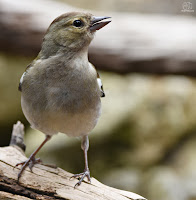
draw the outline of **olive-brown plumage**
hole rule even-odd
[[[21,103],[24,114],[30,123],[32,128],[42,131],[47,137],[40,146],[30,157],[27,161],[18,164],[23,164],[17,180],[28,165],[32,168],[33,164],[36,163],[35,155],[46,142],[55,134],[61,132],[71,136],[82,137],[82,141],[81,146],[84,151],[85,161],[85,172],[74,176],[81,177],[77,185],[80,185],[82,181],[86,176],[90,182],[90,175],[87,158],[87,153],[89,144],[88,135],[95,126],[100,116],[101,110],[101,104],[100,97],[105,96],[100,78],[94,66],[88,60],[88,47],[94,36],[95,31],[98,30],[111,21],[101,21],[109,17],[94,17],[93,15],[79,12],[73,12],[62,15],[54,20],[49,27],[44,37],[41,50],[37,57],[27,68],[20,80],[19,89],[21,92]]]

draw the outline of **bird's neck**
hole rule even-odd
[[[83,57],[88,59],[88,46],[85,46],[79,49],[77,48],[71,48],[67,47],[57,44],[53,43],[55,42],[51,40],[52,41],[45,41],[42,43],[42,47],[40,52],[39,53],[38,57],[42,59],[46,59],[53,56],[57,55],[61,55],[66,57],[66,59],[73,59],[74,55],[75,56]]]

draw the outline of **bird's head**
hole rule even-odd
[[[60,47],[68,50],[69,51],[76,51],[76,52],[88,46],[93,38],[95,32],[100,29],[112,21],[102,21],[111,17],[96,17],[91,14],[87,13],[75,12],[71,12],[62,15],[56,18],[51,24],[48,29],[44,38],[42,49],[45,44],[46,49],[51,48],[51,44],[54,52],[55,51]]]

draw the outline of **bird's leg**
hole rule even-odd
[[[74,187],[74,188],[80,185],[81,185],[81,184],[85,177],[87,177],[88,181],[91,182],[90,173],[88,166],[88,162],[87,153],[89,146],[89,140],[87,135],[85,136],[83,136],[81,143],[81,147],[84,153],[85,164],[85,168],[83,173],[73,175],[71,178],[79,178],[79,180]]]
[[[43,145],[52,137],[48,135],[47,134],[45,139],[37,149],[32,153],[28,159],[28,160],[25,161],[17,164],[16,164],[15,168],[16,167],[20,165],[22,165],[22,166],[19,173],[18,174],[18,183],[19,181],[19,180],[23,172],[28,165],[30,169],[32,172],[32,169],[34,165],[34,164],[39,163],[42,161],[38,158],[39,159],[35,159],[35,156],[38,152],[43,146]]]

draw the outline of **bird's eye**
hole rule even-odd
[[[75,20],[73,23],[73,24],[75,27],[79,27],[83,26],[83,22],[80,20]]]

